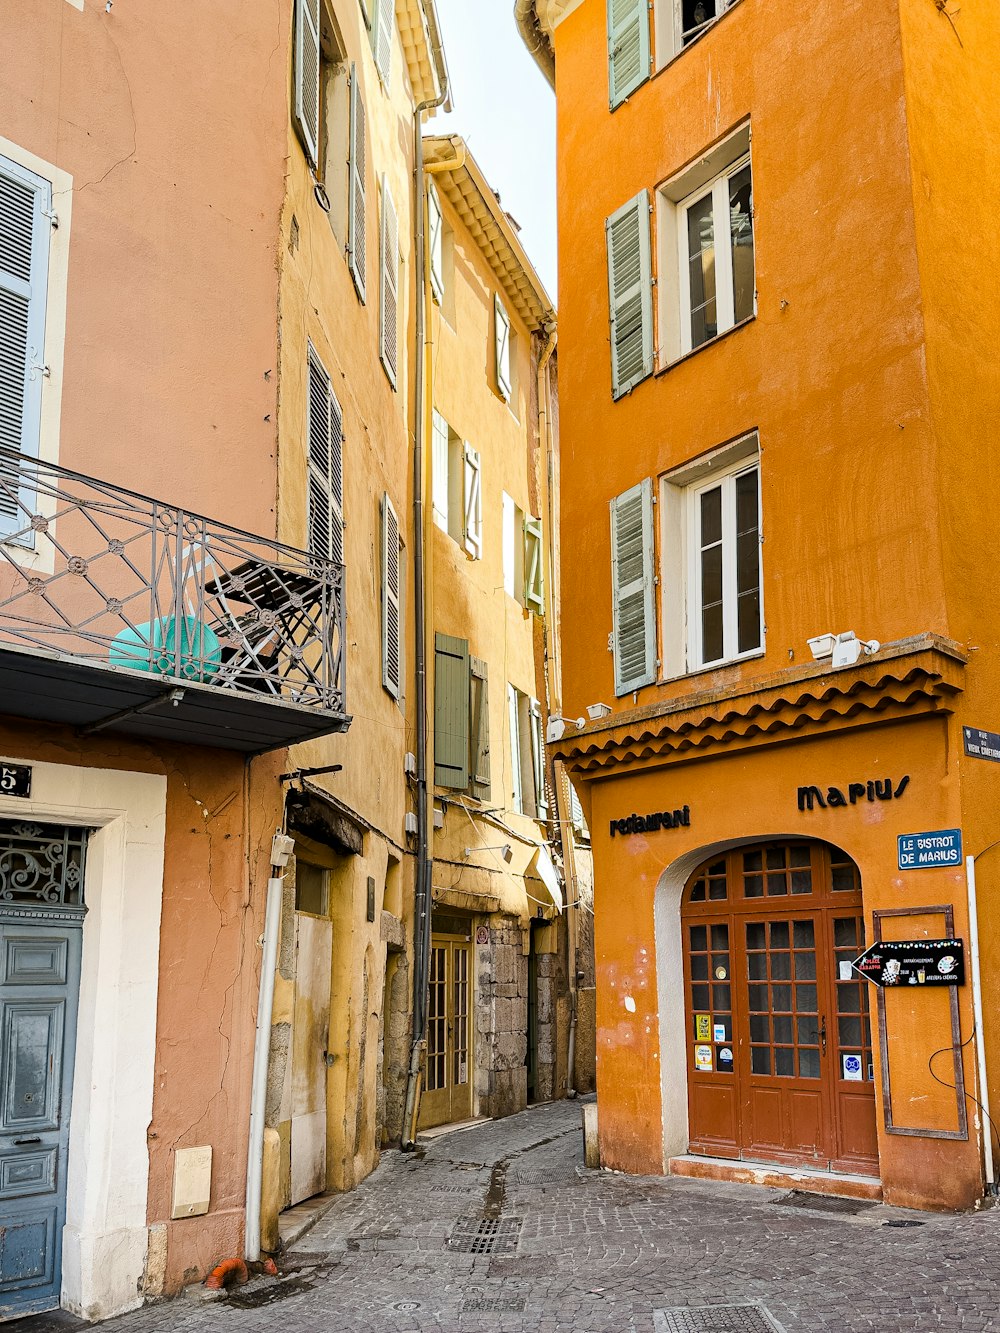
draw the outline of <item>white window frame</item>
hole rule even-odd
[[[670,679],[765,655],[766,641],[763,556],[764,520],[762,504],[760,455],[755,434],[726,445],[697,464],[684,467],[661,478],[661,561],[660,566],[663,679]],[[736,544],[735,495],[736,477],[756,468],[759,542],[758,547],[758,583],[760,602],[760,645],[739,653],[736,584]],[[723,656],[703,661],[701,613],[700,496],[719,485],[723,486],[722,509],[723,554]]]
[[[513,498],[506,492],[502,494],[502,557],[505,592],[523,606],[525,589],[525,569],[524,560],[525,550],[524,533],[525,513]]]
[[[713,28],[717,22],[737,4],[739,0],[716,0],[717,14],[706,22],[685,45],[683,38],[683,0],[653,0],[653,22],[654,68],[658,71],[700,40],[702,36]]]
[[[657,291],[658,365],[662,369],[685,356],[710,346],[736,326],[728,189],[729,179],[749,164],[753,181],[751,126],[747,122],[698,159],[697,163],[661,185],[656,192],[658,275]],[[710,194],[713,198],[713,220],[716,238],[716,335],[694,347],[691,330],[691,304],[687,225],[687,212]],[[740,324],[757,316],[756,264],[756,229],[754,236],[754,283],[753,310]],[[726,244],[720,249],[718,242],[720,216],[723,222]]]

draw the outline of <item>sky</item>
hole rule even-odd
[[[551,297],[556,298],[555,99],[550,87],[522,42],[513,16],[514,0],[436,0],[452,84],[453,114],[438,113],[428,125],[428,133],[461,133],[490,184],[499,193],[504,208],[521,226],[521,241]]]

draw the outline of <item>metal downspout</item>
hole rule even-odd
[[[442,106],[451,110],[449,81],[435,0],[422,0],[438,80],[439,96],[416,105],[413,118],[415,288],[416,292],[415,347],[414,454],[413,466],[415,671],[416,750],[417,859],[414,902],[414,975],[412,1036],[401,1145],[406,1152],[415,1148],[421,1061],[427,1026],[427,985],[430,950],[432,855],[430,840],[428,789],[427,664],[424,486],[426,431],[426,354],[429,324],[426,315],[426,266],[422,119],[425,112]]]

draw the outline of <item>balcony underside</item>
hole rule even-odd
[[[245,691],[221,690],[212,686],[29,649],[0,648],[0,715],[66,725],[92,734],[127,735],[153,741],[202,746],[256,754],[321,736],[345,731],[351,721],[348,716]]]

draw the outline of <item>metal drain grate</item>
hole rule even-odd
[[[783,1329],[763,1306],[755,1303],[749,1304],[654,1310],[653,1314],[656,1333],[784,1333]]]
[[[466,1195],[473,1194],[478,1192],[478,1187],[474,1185],[437,1185],[431,1187],[431,1192]]]
[[[481,1254],[513,1254],[516,1250],[522,1223],[521,1218],[509,1217],[494,1219],[463,1219],[457,1223],[448,1240],[448,1248],[462,1253]]]
[[[777,1205],[841,1215],[858,1215],[873,1209],[879,1206],[877,1202],[827,1195],[815,1194],[802,1191],[793,1191],[776,1201]]]
[[[513,1297],[471,1297],[464,1300],[462,1306],[462,1313],[485,1312],[489,1311],[500,1312],[523,1312],[526,1304],[525,1298]]]

